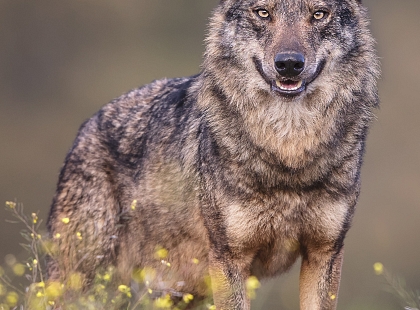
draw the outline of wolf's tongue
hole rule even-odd
[[[302,81],[294,81],[290,80],[282,81],[276,80],[276,84],[280,89],[285,90],[295,90],[299,89],[302,85]]]

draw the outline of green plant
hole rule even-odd
[[[13,222],[25,224],[21,234],[26,242],[21,245],[28,251],[28,257],[23,263],[19,263],[13,255],[8,255],[6,259],[8,270],[0,267],[0,310],[25,309],[37,310],[46,309],[53,309],[58,306],[65,305],[65,309],[142,309],[168,309],[181,310],[187,308],[194,299],[193,295],[187,292],[174,292],[169,289],[163,289],[159,291],[152,289],[161,277],[153,268],[146,267],[141,269],[134,270],[132,277],[133,286],[129,287],[124,284],[116,284],[113,280],[116,269],[111,266],[104,270],[97,270],[93,283],[88,290],[82,288],[82,276],[77,271],[70,275],[65,283],[45,279],[45,256],[54,256],[55,251],[53,243],[40,231],[41,223],[37,213],[33,213],[29,216],[25,215],[22,204],[9,201],[6,204],[6,208],[16,220]],[[156,247],[156,259],[167,268],[171,268],[171,264],[167,261],[168,251],[161,247]],[[250,277],[247,282],[247,293],[251,298],[255,298],[255,290],[261,285],[256,277]],[[201,302],[198,309],[205,309],[214,310],[215,306],[209,302],[211,299]],[[170,296],[175,294],[179,297],[176,303]],[[14,285],[17,276],[19,284]],[[134,201],[131,208],[135,208]],[[192,262],[198,264],[198,260]],[[61,236],[54,236],[55,239]]]

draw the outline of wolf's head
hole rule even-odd
[[[279,98],[283,101],[292,101],[302,99],[318,90],[331,97],[337,92],[344,89],[370,94],[374,102],[376,97],[376,78],[379,71],[374,49],[374,41],[369,33],[366,11],[362,6],[361,0],[222,0],[216,9],[211,19],[203,68],[203,72],[217,81],[219,85],[225,85],[231,94],[235,90],[242,94],[246,93],[252,97],[264,95]]]
[[[323,148],[344,137],[357,146],[357,137],[364,136],[373,115],[371,110],[378,104],[377,85],[379,65],[374,46],[374,41],[368,28],[367,13],[360,0],[221,0],[211,17],[201,75],[194,89],[199,94],[198,106],[211,121],[212,130],[232,153],[244,158],[249,155],[248,149],[252,146],[258,146],[259,151],[264,149],[290,167],[302,167],[313,160]],[[237,149],[229,140],[232,135],[243,140]]]

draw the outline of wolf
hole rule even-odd
[[[345,236],[350,227],[360,189],[360,173],[368,130],[378,103],[377,81],[380,70],[374,40],[368,28],[367,10],[359,0],[220,0],[210,19],[200,74],[190,77],[158,80],[129,92],[106,105],[82,125],[62,168],[47,224],[50,236],[59,251],[49,260],[48,279],[65,281],[73,271],[83,275],[83,286],[90,287],[97,269],[115,266],[119,283],[129,285],[134,269],[152,267],[160,273],[160,283],[148,283],[152,289],[182,294],[187,292],[198,298],[208,293],[205,279],[210,277],[215,309],[251,309],[246,280],[253,276],[262,279],[286,272],[301,256],[300,287],[300,309],[313,310],[336,309]]]

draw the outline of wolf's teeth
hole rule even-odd
[[[302,86],[303,82],[302,81],[298,81],[298,83],[296,87],[296,89],[298,89]]]
[[[292,91],[299,89],[302,85],[303,83],[302,81],[298,81],[296,82],[296,86],[289,85],[278,80],[276,80],[276,86],[283,90]]]

